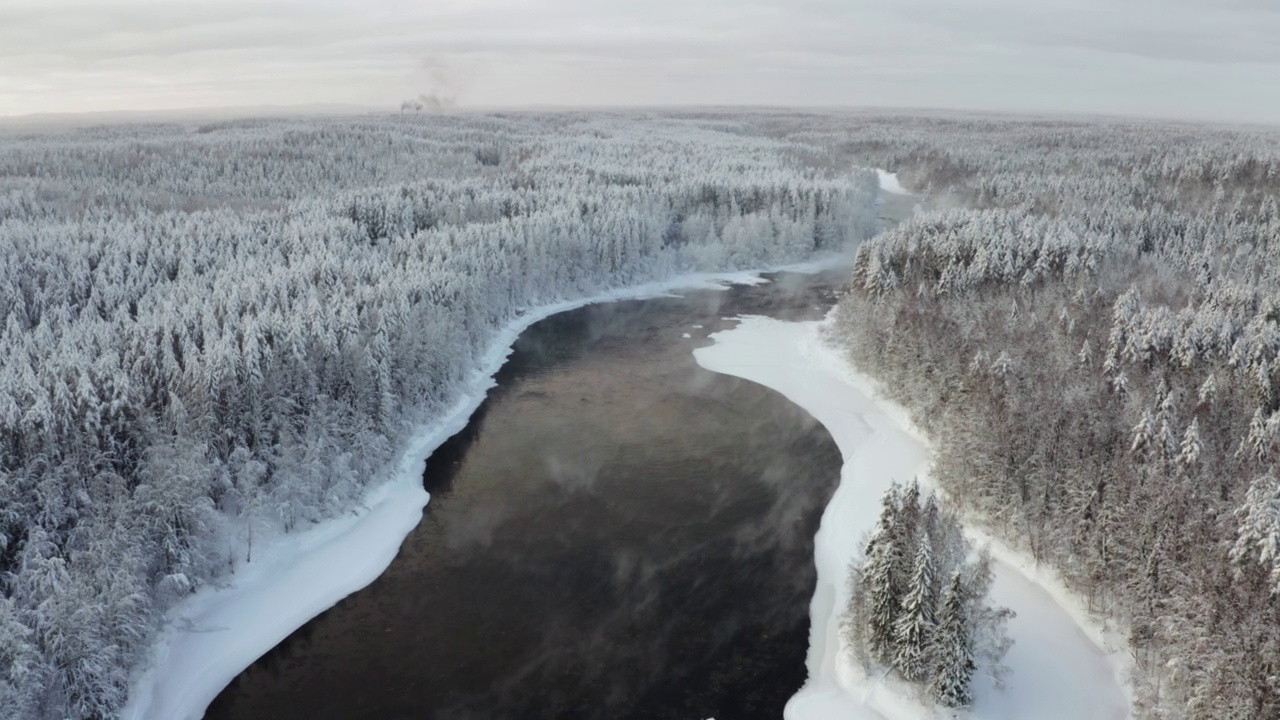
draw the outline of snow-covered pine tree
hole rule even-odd
[[[920,503],[921,495],[918,480],[913,478],[902,491],[900,500],[896,535],[903,544],[907,551],[905,554],[909,560],[914,557],[916,533],[921,510]]]
[[[938,627],[931,650],[930,693],[941,705],[954,708],[967,707],[972,703],[971,681],[976,667],[970,644],[970,630],[964,606],[965,591],[960,573],[953,574],[948,590],[944,596],[938,619]]]
[[[1215,375],[1213,373],[1209,373],[1206,379],[1200,387],[1197,394],[1198,401],[1199,405],[1204,406],[1211,405],[1217,397],[1218,392]]]
[[[895,624],[895,651],[892,665],[907,679],[913,681],[925,680],[928,676],[928,644],[936,626],[936,602],[932,545],[928,533],[921,531],[914,559],[914,569]]]
[[[1243,565],[1256,559],[1263,566],[1270,569],[1270,577],[1274,586],[1273,593],[1280,593],[1280,514],[1275,511],[1280,505],[1280,480],[1270,473],[1251,481],[1244,504],[1235,512],[1238,522],[1235,542],[1229,556],[1232,562]]]
[[[899,510],[899,493],[896,485],[883,497],[881,514],[871,538],[868,542],[862,574],[867,600],[867,640],[872,658],[886,664],[892,661],[895,642],[895,625],[900,609],[899,581],[896,576],[899,548],[894,536]]]
[[[1173,429],[1176,421],[1176,403],[1173,392],[1166,390],[1159,404],[1155,418],[1155,423],[1158,427],[1157,435],[1154,441],[1156,456],[1161,460],[1173,460],[1177,457],[1179,445],[1177,436]],[[1168,385],[1161,379],[1160,389],[1164,390]]]
[[[900,490],[897,499],[897,510],[892,528],[892,540],[895,545],[893,578],[896,597],[900,599],[907,593],[909,582],[914,572],[914,562],[917,549],[921,514],[920,500],[921,496],[918,480],[914,479]]]
[[[1262,408],[1256,408],[1249,424],[1247,434],[1241,450],[1247,451],[1259,464],[1265,464],[1270,455],[1271,447],[1270,439],[1267,429],[1267,418]]]
[[[1130,453],[1142,460],[1147,459],[1152,452],[1155,434],[1155,426],[1154,421],[1149,411],[1144,411],[1139,421],[1132,429],[1133,438],[1130,448]]]
[[[1199,462],[1203,449],[1203,445],[1200,439],[1198,419],[1194,418],[1186,430],[1179,448],[1177,459],[1177,464],[1184,469],[1189,470]]]

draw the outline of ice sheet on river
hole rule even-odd
[[[862,718],[909,720],[934,717],[933,712],[908,697],[904,686],[889,678],[866,678],[840,648],[839,619],[848,597],[846,582],[850,560],[877,519],[881,496],[891,483],[918,477],[925,483],[930,450],[926,439],[914,428],[903,409],[879,397],[870,378],[857,374],[835,350],[822,343],[819,322],[792,323],[751,316],[734,328],[711,335],[716,344],[693,351],[699,364],[707,369],[748,379],[777,391],[813,415],[831,434],[844,458],[841,481],[826,510],[814,544],[818,583],[812,603],[807,685],[787,704],[786,720],[856,720]],[[986,678],[975,678],[975,704],[971,716],[983,720],[1119,720],[1129,717],[1129,702],[1123,682],[1124,649],[1104,650],[1109,641],[1050,579],[1029,569],[1015,553],[993,546],[995,578],[992,600],[1017,612],[1008,628],[1016,643],[1004,660],[1011,669],[1005,690],[997,691]]]

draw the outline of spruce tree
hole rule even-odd
[[[914,570],[895,625],[895,643],[894,666],[907,680],[919,681],[927,678],[928,668],[927,647],[936,626],[936,597],[934,591],[934,571],[932,547],[928,534],[921,532],[914,560]]]
[[[1153,452],[1155,433],[1155,423],[1149,411],[1145,411],[1139,421],[1132,429],[1133,438],[1130,449],[1131,454],[1143,461]]]
[[[904,489],[901,494],[900,509],[897,518],[898,536],[908,550],[906,554],[908,561],[914,556],[915,538],[921,512],[920,505],[920,499],[921,495],[918,481],[914,478]]]
[[[1179,448],[1177,463],[1180,467],[1189,470],[1199,463],[1203,448],[1203,444],[1200,439],[1198,419],[1194,418],[1186,430]]]
[[[971,680],[976,668],[974,657],[970,645],[970,630],[964,606],[965,591],[961,577],[957,571],[952,577],[949,588],[944,597],[933,644],[930,691],[933,697],[944,706],[956,708],[969,706],[972,702]]]
[[[896,596],[901,599],[907,592],[910,579],[914,571],[914,560],[917,548],[921,513],[920,502],[920,491],[918,481],[914,479],[901,490],[898,497],[897,510],[894,520],[892,536],[895,544],[894,588]]]
[[[894,536],[896,530],[899,510],[897,486],[894,486],[882,499],[882,511],[875,530],[867,546],[866,559],[862,575],[868,602],[867,639],[871,655],[877,662],[888,663],[892,662],[895,637],[895,625],[900,609],[899,581],[896,576],[899,563],[899,547]]]

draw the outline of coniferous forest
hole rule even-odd
[[[252,561],[255,535],[294,531],[358,507],[363,490],[386,479],[413,428],[450,407],[500,329],[529,308],[696,271],[743,269],[808,259],[868,236],[874,227],[875,174],[827,159],[810,144],[766,137],[742,119],[563,114],[250,121],[211,124],[100,127],[55,134],[0,135],[0,718],[104,718],[123,704],[130,671],[142,661],[163,610],[201,586],[222,581],[239,563]]]
[[[807,259],[873,235],[876,166],[890,170],[921,199],[921,211],[858,248],[850,288],[835,310],[831,337],[915,414],[937,449],[932,474],[952,509],[1057,571],[1091,608],[1127,634],[1135,657],[1136,714],[1152,718],[1272,718],[1280,716],[1280,441],[1280,133],[1270,130],[1136,122],[782,111],[745,113],[579,113],[330,118],[120,126],[0,136],[0,718],[111,718],[167,607],[253,559],[255,537],[297,530],[356,509],[365,490],[383,481],[414,428],[449,408],[501,327],[532,307],[691,272],[755,268]],[[958,562],[919,558],[920,541],[896,565],[934,576],[911,602],[915,618],[958,639],[966,573]],[[922,665],[900,602],[875,654],[924,679],[944,702],[961,705],[971,646],[951,643],[945,672]]]
[[[820,131],[827,143],[898,171],[904,185],[925,195],[929,209],[859,248],[849,293],[837,306],[833,332],[858,366],[884,382],[885,391],[908,406],[936,445],[934,478],[963,513],[1059,573],[1091,608],[1127,634],[1135,661],[1135,715],[1156,718],[1280,718],[1280,484],[1275,467],[1280,445],[1280,138],[1274,130],[1220,129],[1151,123],[955,120],[934,117]]]

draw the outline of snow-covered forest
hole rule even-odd
[[[960,512],[1057,571],[1097,611],[1126,632],[1135,656],[1135,712],[1150,718],[1270,718],[1280,709],[1280,301],[1280,132],[1138,122],[768,112],[399,116],[105,127],[0,138],[0,718],[110,718],[166,609],[199,587],[226,581],[264,539],[352,511],[419,425],[447,408],[501,326],[536,306],[694,271],[733,270],[796,261],[871,235],[876,175],[854,167],[886,167],[922,199],[925,210],[859,248],[851,287],[834,320],[856,363],[911,409],[937,446],[934,479]]]
[[[1000,682],[1006,669],[999,663],[1012,644],[1004,628],[1011,611],[988,604],[988,593],[994,577],[986,551],[975,554],[964,537],[960,522],[930,494],[922,500],[920,487],[915,480],[904,487],[894,483],[881,499],[881,511],[859,561],[851,567],[849,603],[842,620],[841,634],[867,672],[874,666],[892,669],[903,679],[920,687],[923,696],[945,707],[960,708],[972,705],[972,679],[980,670]]]
[[[286,120],[109,127],[0,137],[0,718],[105,718],[122,705],[130,673],[140,663],[165,609],[203,585],[225,581],[238,565],[253,560],[255,538],[293,531],[355,509],[365,489],[386,479],[389,464],[414,428],[448,406],[500,327],[531,307],[688,272],[753,268],[798,261],[867,237],[874,230],[875,173],[854,169],[850,155],[800,137],[786,138],[746,116],[547,114]]]
[[[821,144],[896,171],[907,188],[923,194],[926,210],[859,249],[850,292],[839,304],[835,322],[854,360],[908,407],[936,443],[935,480],[971,518],[1056,570],[1096,610],[1127,633],[1135,658],[1135,713],[1151,718],[1280,718],[1280,504],[1280,243],[1280,132],[1132,122],[1006,121],[935,116],[922,118],[827,119],[799,132],[775,125],[778,134]]]

